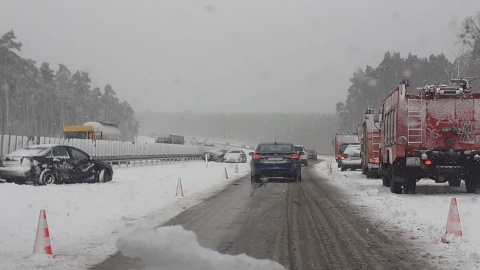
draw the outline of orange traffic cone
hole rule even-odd
[[[40,211],[35,240],[33,250],[33,254],[42,254],[53,255],[50,241],[49,232],[45,210],[40,210]]]
[[[237,162],[235,165],[234,173],[239,173],[239,168]]]
[[[225,179],[229,179],[228,176],[227,170],[225,166],[224,169],[224,177]]]
[[[448,243],[455,237],[462,237],[463,235],[461,227],[460,218],[458,210],[457,202],[456,198],[452,198],[451,201],[447,220],[446,231],[444,235],[440,240],[444,243]]]
[[[181,178],[179,177],[177,181],[176,197],[184,197],[182,184],[181,183]]]

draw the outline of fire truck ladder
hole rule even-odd
[[[379,150],[380,146],[381,136],[379,132],[376,133],[372,131],[372,152],[375,157],[378,157],[379,155]]]
[[[407,134],[408,144],[421,144],[423,137],[423,124],[422,103],[423,99],[421,95],[421,99],[407,99]]]

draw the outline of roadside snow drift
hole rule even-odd
[[[0,255],[0,269],[85,269],[104,260],[107,256],[116,252],[115,242],[119,239],[137,228],[152,228],[167,221],[189,207],[197,204],[209,196],[249,173],[249,163],[239,164],[239,173],[234,173],[235,164],[227,164],[210,162],[206,168],[206,162],[198,161],[183,162],[122,168],[115,167],[113,181],[100,184],[72,184],[45,186],[36,186],[18,185],[11,183],[0,183]],[[43,256],[32,256],[40,209],[45,209],[50,235],[52,250],[56,258],[47,258]],[[178,178],[181,178],[184,197],[176,197]],[[225,179],[224,174],[225,167],[228,173],[229,179]]]
[[[123,255],[135,258],[140,258],[145,265],[145,270],[197,269],[222,270],[228,269],[231,270],[249,270],[253,269],[270,270],[286,270],[283,266],[276,262],[268,260],[261,260],[250,257],[244,254],[236,255],[230,255],[222,254],[216,251],[202,247],[198,242],[194,232],[184,230],[181,226],[167,226],[154,229],[143,229],[137,230],[131,233],[117,242],[117,247]]]

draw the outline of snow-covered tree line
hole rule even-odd
[[[437,55],[431,55],[427,58],[422,58],[410,53],[404,58],[397,52],[386,52],[383,59],[377,67],[367,66],[363,69],[357,70],[350,79],[351,83],[346,101],[337,103],[336,110],[341,119],[339,131],[355,131],[356,125],[362,121],[364,111],[368,108],[376,109],[380,107],[381,102],[406,76],[410,81],[409,91],[414,91],[418,87],[436,83],[449,84],[450,79],[455,78],[480,76],[480,11],[475,15],[465,19],[458,35],[458,51],[452,64],[443,54]],[[472,91],[480,91],[480,79],[472,83]]]
[[[21,51],[22,44],[17,41],[14,32],[10,31],[1,36],[0,43],[0,134],[13,134],[29,136],[49,136],[56,137],[60,136],[65,125],[79,125],[88,121],[99,121],[118,124],[122,132],[122,137],[127,140],[132,139],[138,132],[139,123],[134,116],[134,112],[128,102],[120,101],[111,85],[107,84],[102,90],[97,87],[91,88],[91,81],[87,72],[81,71],[71,72],[66,65],[60,64],[57,70],[52,70],[48,63],[41,63],[38,68],[35,61],[20,57],[17,53]]]

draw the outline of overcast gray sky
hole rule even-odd
[[[55,71],[60,63],[67,65],[71,71],[81,70],[89,72],[93,85],[102,88],[109,82],[120,98],[129,102],[136,111],[149,110],[166,112],[334,112],[336,102],[345,100],[350,77],[355,69],[367,65],[376,66],[387,50],[401,52],[403,56],[410,52],[423,57],[444,52],[451,61],[456,50],[456,35],[463,19],[476,13],[480,8],[480,0],[408,0],[398,1],[376,0],[347,1],[337,0],[228,0],[76,1],[0,0],[0,34],[13,30],[23,45],[21,56],[41,62],[49,62]]]

